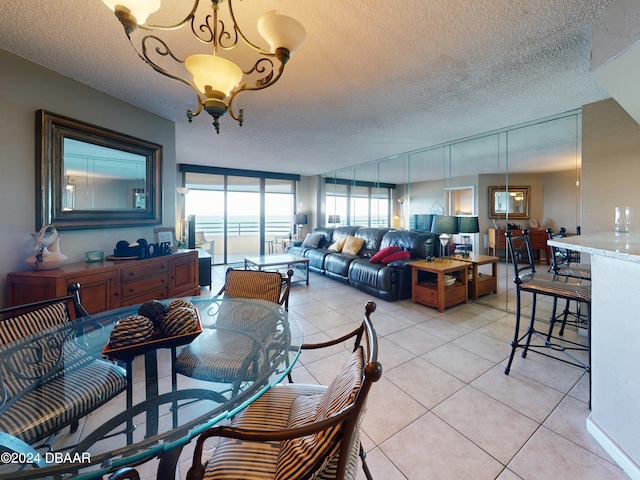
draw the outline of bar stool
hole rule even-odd
[[[590,371],[590,333],[591,287],[589,281],[572,277],[559,275],[554,273],[536,273],[533,253],[528,230],[523,230],[522,236],[514,237],[511,231],[505,232],[507,243],[514,268],[514,282],[516,286],[516,319],[514,337],[511,343],[511,353],[504,373],[509,374],[516,350],[522,348],[522,357],[526,358],[527,352],[532,351],[540,354]],[[554,298],[552,318],[556,318],[556,305],[557,299],[562,299],[579,302],[585,306],[587,321],[587,346],[561,338],[552,335],[553,321],[548,332],[544,333],[535,329],[535,318],[537,294],[549,296]],[[530,292],[533,296],[532,301],[530,323],[525,333],[520,336],[521,300],[522,292]],[[588,359],[586,363],[573,356],[572,351],[587,351]],[[549,354],[549,350],[563,353],[568,359]],[[536,343],[531,343],[535,336]]]
[[[554,274],[585,280],[591,280],[591,271],[590,267],[577,263],[572,262],[572,255],[569,250],[565,250],[555,246],[550,246],[552,253],[552,259],[550,269]],[[570,300],[567,300],[562,316],[562,321],[559,335],[562,336],[568,319],[570,316],[574,318],[576,327],[584,326],[586,322],[585,316],[581,314],[581,302],[576,302],[576,308],[575,312],[570,310]],[[565,237],[565,229],[561,228],[559,234],[554,234],[552,229],[546,229],[549,240]],[[550,333],[552,333],[553,326],[560,316],[550,318]]]

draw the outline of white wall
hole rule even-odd
[[[163,226],[175,226],[175,189],[176,185],[175,132],[173,123],[34,64],[0,49],[0,220],[0,297],[4,306],[6,274],[12,271],[29,269],[23,260],[31,253],[34,244],[30,233],[35,230],[35,184],[37,176],[35,169],[35,126],[36,110],[42,109],[137,137],[163,145]],[[119,240],[153,239],[153,227],[78,230],[62,232],[61,249],[69,258],[69,262],[84,261],[84,251],[100,249],[109,255]]]

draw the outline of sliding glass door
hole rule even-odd
[[[208,250],[213,253],[213,264],[241,264],[246,256],[277,253],[282,251],[283,239],[288,239],[294,228],[293,223],[295,200],[295,181],[300,177],[291,175],[269,174],[261,172],[230,170],[208,167],[181,165],[180,168],[183,173],[183,185],[189,189],[184,198],[185,218],[195,215],[196,246],[209,245]]]
[[[283,239],[289,239],[292,233],[292,220],[294,216],[294,183],[290,181],[286,180],[269,179],[265,179],[264,198],[264,235],[265,253],[281,253],[283,250]]]

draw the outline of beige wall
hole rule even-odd
[[[581,197],[580,186],[576,184],[576,179],[580,177],[580,169],[549,173],[543,175],[543,216],[539,219],[542,225],[546,228],[551,228],[556,231],[563,227],[567,229],[567,232],[572,234],[576,232],[576,226],[580,226],[581,218]]]
[[[35,111],[43,109],[163,145],[163,226],[175,226],[175,187],[176,171],[175,148],[175,131],[173,123],[74,81],[0,50],[0,218],[0,301],[4,306],[6,273],[12,271],[29,269],[23,260],[31,254],[33,246],[31,234],[35,228]],[[84,261],[84,251],[100,249],[109,255],[119,240],[153,239],[153,227],[138,227],[64,231],[60,244],[62,252],[68,256],[70,262]]]
[[[632,210],[632,231],[640,232],[640,127],[615,100],[611,99],[583,106],[582,166],[583,170],[582,184],[583,188],[583,233],[613,231],[613,212],[615,206],[630,206]]]
[[[569,233],[575,232],[575,226],[579,224],[580,212],[580,199],[576,191],[576,170],[538,174],[509,174],[509,185],[514,186],[530,186],[530,204],[529,209],[530,217],[537,219],[543,229],[550,228],[557,230],[561,227],[565,227]],[[481,252],[486,252],[486,240],[484,236],[489,228],[493,228],[493,223],[489,215],[489,203],[488,192],[490,186],[505,185],[506,179],[505,175],[488,174],[475,177],[468,176],[451,179],[451,186],[475,186],[477,201],[475,212],[479,219],[480,232],[479,243]],[[434,202],[438,201],[444,205],[443,182],[439,181],[411,183],[411,213],[429,213]],[[525,228],[529,227],[529,219],[514,219],[509,221]],[[504,228],[505,220],[495,220]]]
[[[636,263],[600,256],[594,257],[592,351],[594,408],[587,427],[621,466],[627,464],[631,478],[638,478],[638,461],[640,457],[637,423],[628,421],[638,407],[637,388],[637,346],[634,342],[638,335],[637,309],[637,295],[638,267]],[[584,106],[582,131],[583,205],[583,233],[613,231],[613,206],[630,206],[633,210],[632,231],[640,232],[640,127],[615,100],[610,99]]]

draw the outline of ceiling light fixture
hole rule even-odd
[[[189,85],[198,95],[198,108],[186,110],[189,122],[204,109],[212,116],[215,129],[219,133],[219,117],[228,112],[242,127],[243,119],[243,108],[236,114],[232,108],[232,103],[238,93],[251,90],[260,90],[270,87],[279,80],[290,57],[304,42],[306,35],[304,27],[296,19],[270,11],[259,18],[257,24],[258,32],[270,46],[270,50],[263,49],[248,40],[239,27],[234,16],[232,0],[226,0],[231,23],[228,27],[218,16],[219,5],[225,0],[211,0],[212,15],[206,15],[201,23],[195,19],[199,4],[207,0],[195,0],[192,9],[184,19],[175,25],[162,25],[146,24],[147,17],[160,9],[162,0],[102,0],[114,13],[123,26],[129,40],[141,59],[161,74]],[[202,43],[210,45],[212,53],[196,53],[181,59],[170,48],[166,41],[151,33],[143,34],[140,39],[131,38],[135,31],[158,32],[178,30],[189,25],[193,36]],[[233,62],[218,56],[218,49],[233,50],[241,41],[261,56],[247,72]],[[170,59],[183,66],[191,74],[192,80],[178,73],[172,73],[157,62],[163,58]],[[272,58],[278,60],[279,66],[274,65]]]

